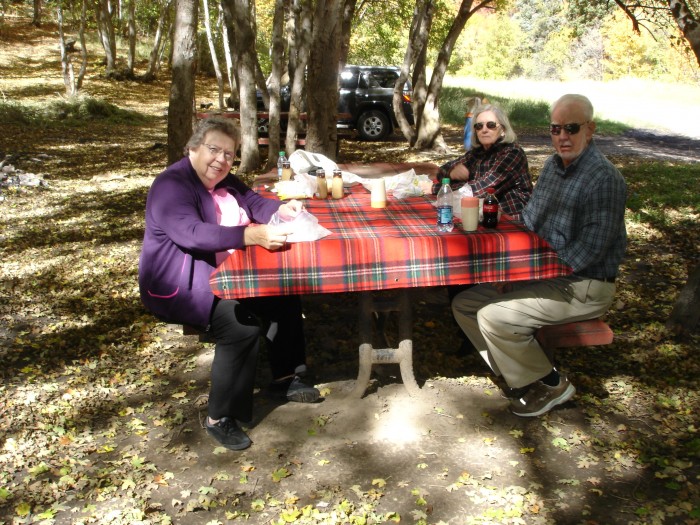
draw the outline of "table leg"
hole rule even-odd
[[[398,298],[389,300],[376,298],[372,292],[364,292],[360,293],[359,318],[360,345],[359,350],[359,369],[356,384],[350,396],[360,398],[364,395],[369,382],[373,364],[399,364],[402,380],[410,395],[416,395],[421,391],[415,379],[412,364],[412,310],[408,289],[400,289]],[[375,313],[395,311],[399,313],[399,343],[398,348],[387,348],[377,349],[372,346],[373,337],[372,318]]]

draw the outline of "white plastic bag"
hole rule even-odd
[[[320,167],[324,169],[327,177],[332,176],[333,170],[338,169],[338,165],[332,160],[319,153],[314,153],[299,149],[293,152],[289,158],[290,165],[294,172],[298,174],[305,174],[315,170]]]
[[[414,196],[420,196],[424,194],[423,190],[421,187],[421,182],[430,182],[430,178],[426,175],[417,175],[413,168],[405,172],[389,177],[385,179],[387,191],[391,193],[396,199],[401,199]]]
[[[305,242],[318,240],[331,234],[332,232],[319,224],[318,219],[306,210],[302,210],[297,216],[291,219],[285,219],[279,216],[279,212],[275,212],[268,223],[273,226],[283,224],[287,227],[291,227],[292,233],[288,235],[286,241],[291,243],[294,242]]]

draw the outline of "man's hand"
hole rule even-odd
[[[245,228],[244,235],[245,246],[258,245],[270,250],[277,250],[284,247],[286,243],[287,236],[292,233],[291,229],[283,225],[276,226],[252,224]]]

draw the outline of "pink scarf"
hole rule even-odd
[[[229,194],[224,187],[219,189],[210,191],[215,204],[217,219],[217,223],[222,226],[242,226],[250,224],[251,222],[245,210],[241,208],[233,195]],[[223,262],[234,249],[230,249],[222,252],[217,252],[216,257],[217,266]]]

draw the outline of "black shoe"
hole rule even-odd
[[[233,450],[242,450],[248,448],[252,442],[245,432],[241,430],[235,420],[228,417],[222,417],[216,424],[209,424],[209,418],[207,417],[205,425],[207,432],[226,448]]]
[[[295,376],[279,381],[275,381],[270,384],[268,390],[274,397],[283,397],[290,401],[305,403],[314,403],[319,399],[320,395],[319,390],[315,388],[302,383],[299,377]]]

